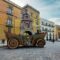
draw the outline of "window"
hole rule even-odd
[[[22,19],[28,19],[29,17],[28,13],[26,13],[22,15]]]
[[[26,12],[25,17],[28,18],[28,13],[27,14]]]
[[[12,14],[12,11],[9,7],[7,13]]]
[[[12,20],[9,20],[8,18],[7,23],[9,25],[13,24],[12,23]]]
[[[54,28],[54,25],[50,26]]]
[[[8,28],[8,32],[11,32],[12,24],[12,20],[10,19],[7,20],[7,25],[6,25]]]
[[[27,18],[28,18],[28,15],[24,16]]]
[[[60,38],[60,32],[58,32],[59,40]]]
[[[4,44],[5,42],[5,40],[3,38],[1,42]]]
[[[8,9],[7,7],[7,12],[8,14],[12,14],[12,6],[9,5]]]
[[[7,23],[8,25],[12,25],[12,16],[8,15]]]
[[[6,22],[6,26],[8,27],[12,27],[12,16],[8,15],[8,18]]]
[[[48,24],[49,27],[51,27],[51,24]]]
[[[43,25],[44,25],[43,21],[42,24]]]
[[[48,30],[46,27],[45,29],[46,33]]]
[[[46,27],[48,25],[46,22]]]

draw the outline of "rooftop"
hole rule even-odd
[[[20,9],[22,9],[20,6],[9,0],[2,0],[4,1],[15,6],[16,7]]]
[[[50,23],[53,24],[55,23],[51,21],[43,18],[40,18],[42,22],[43,20],[45,23],[45,21]]]
[[[22,8],[28,8],[28,7],[39,13],[40,13],[40,12],[31,6],[27,4],[27,5]]]

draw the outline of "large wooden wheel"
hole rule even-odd
[[[38,39],[37,42],[37,46],[43,48],[45,44],[45,41],[41,39]]]
[[[8,48],[10,48],[14,49],[18,47],[18,40],[14,39],[9,39],[11,40],[8,40],[7,44]]]

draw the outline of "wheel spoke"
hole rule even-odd
[[[9,39],[7,46],[8,44],[8,48],[13,48],[13,49],[18,47],[18,40],[14,39],[10,40]]]
[[[44,47],[45,43],[45,41],[40,39],[37,41],[37,45],[40,47]]]

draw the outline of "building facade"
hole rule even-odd
[[[34,33],[38,30],[40,30],[40,20],[39,13],[40,15],[39,11],[28,5],[27,5],[23,7],[22,16],[22,24],[24,28],[25,29],[23,29],[20,31],[25,30],[32,31]]]
[[[40,24],[41,29],[40,27],[41,32],[47,32],[46,37],[45,35],[45,40],[47,40],[52,41],[54,38],[54,27],[55,27],[54,23],[43,18],[41,18],[40,22],[41,26]]]
[[[21,24],[21,16],[20,18],[21,12],[21,7],[17,5],[9,0],[0,0],[0,42],[2,39],[2,42],[5,38],[6,39],[4,32],[4,30],[8,31],[9,32],[16,33],[14,34],[19,34],[20,32],[20,28],[19,28]]]
[[[60,41],[60,25],[56,25],[55,28],[55,39]]]
[[[4,42],[5,38],[6,39],[4,31],[5,30],[9,32],[11,32],[18,35],[19,34],[22,32],[26,31],[26,30],[30,31],[35,32],[39,29],[40,29],[40,25],[39,21],[40,21],[39,15],[39,11],[38,11],[32,7],[28,5],[27,5],[23,7],[21,7],[17,5],[9,0],[0,0],[0,41],[3,42]]]

